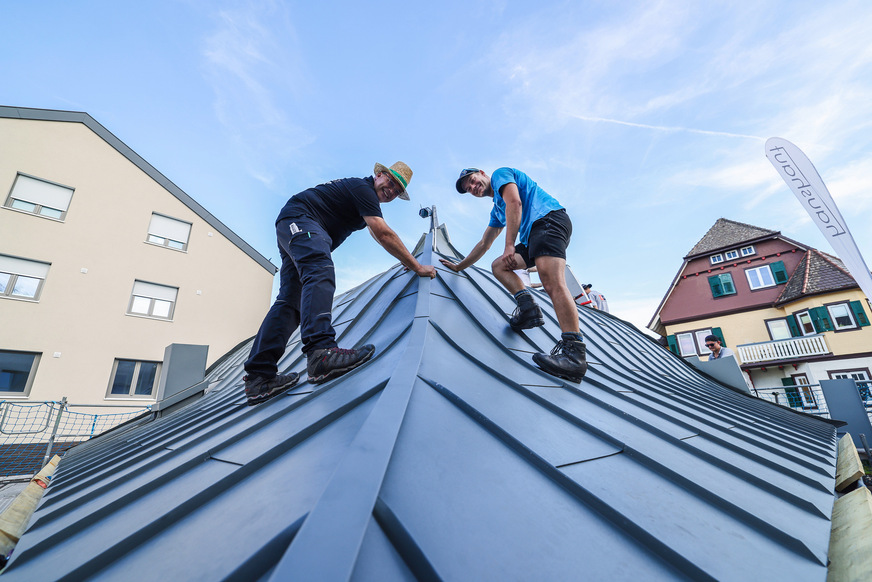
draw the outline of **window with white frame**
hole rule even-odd
[[[178,288],[150,283],[136,280],[135,282],[128,309],[129,314],[168,320],[172,320]]]
[[[12,298],[37,301],[41,293],[50,265],[46,263],[18,258],[0,254],[0,298]]]
[[[710,350],[705,346],[705,338],[708,336],[713,334],[713,330],[709,328],[702,330],[695,331],[695,336],[697,347],[697,353],[700,355],[706,355],[710,354]]]
[[[716,264],[720,263],[724,261],[723,255],[721,254],[716,254],[711,256],[710,255],[710,260],[711,264]]]
[[[828,305],[827,308],[835,330],[855,329],[857,325],[853,318],[853,314],[847,302],[830,305]]]
[[[799,323],[800,331],[804,336],[813,335],[817,332],[814,327],[811,317],[808,311],[803,311],[796,314],[796,318]]]
[[[3,206],[40,216],[61,220],[65,218],[74,189],[19,173],[16,177],[11,191]]]
[[[745,272],[749,285],[752,290],[775,286],[776,283],[769,265],[763,265],[763,266],[745,270]]]
[[[792,336],[789,325],[786,319],[776,319],[765,321],[772,340],[777,340],[790,339]]]
[[[684,356],[694,355],[697,353],[694,341],[693,334],[689,332],[685,333],[680,333],[676,334],[676,338],[681,355]]]
[[[726,261],[727,260],[733,260],[738,258],[739,256],[739,251],[734,249],[735,250],[731,250],[724,253]]]
[[[127,359],[116,359],[114,362],[107,397],[125,397],[136,398],[153,397],[156,392],[157,383],[159,378],[160,362],[131,360]]]
[[[746,257],[754,255],[756,253],[755,249],[753,245],[749,245],[751,246],[744,247],[740,249],[740,252],[742,257]]]
[[[7,396],[28,396],[40,358],[40,353],[35,353],[5,350],[0,350],[0,392]]]
[[[146,241],[150,243],[155,244],[177,250],[186,250],[188,243],[192,224],[153,212],[149,226]]]

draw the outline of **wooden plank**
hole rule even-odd
[[[872,494],[866,487],[861,487],[837,500],[834,505],[831,528],[827,582],[864,582],[872,580]]]
[[[847,434],[840,439],[838,446],[838,451],[835,486],[835,490],[840,492],[863,476],[864,471],[857,452],[850,434]]]

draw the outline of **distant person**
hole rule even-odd
[[[586,284],[582,287],[587,294],[591,302],[588,306],[609,313],[609,308],[606,298],[600,293],[592,289],[592,284]]]
[[[279,213],[276,223],[277,238],[281,260],[280,289],[256,336],[248,359],[245,363],[245,392],[249,406],[263,402],[296,384],[299,379],[298,373],[278,374],[277,363],[284,353],[291,334],[301,325],[302,352],[307,356],[308,382],[318,384],[348,372],[371,358],[376,348],[370,343],[354,350],[337,348],[332,321],[332,306],[335,289],[334,265],[331,254],[352,232],[368,227],[376,241],[407,268],[420,276],[435,277],[435,266],[421,265],[383,219],[380,204],[399,198],[410,200],[406,189],[413,171],[401,161],[388,168],[375,163],[374,177],[339,179],[307,189],[293,196]]]
[[[544,317],[531,292],[513,270],[536,267],[541,281],[553,304],[562,333],[560,340],[550,354],[538,353],[533,355],[534,362],[547,373],[579,383],[586,372],[586,347],[579,329],[578,312],[565,281],[565,255],[572,231],[572,224],[563,206],[534,182],[528,175],[514,168],[503,167],[496,170],[491,178],[482,170],[471,168],[462,170],[455,186],[459,193],[467,192],[478,198],[493,198],[493,204],[489,223],[482,238],[459,264],[440,258],[444,266],[457,272],[475,264],[490,248],[501,232],[507,228],[503,254],[492,263],[492,273],[515,298],[517,307],[510,320],[510,326],[516,332],[544,325]]]
[[[708,335],[705,339],[705,346],[713,353],[709,354],[708,361],[719,359],[728,356],[734,356],[733,352],[729,347],[722,346],[721,341],[716,335]]]

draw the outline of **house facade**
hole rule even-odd
[[[814,408],[812,390],[801,386],[817,384],[822,380],[848,378],[863,381],[872,380],[872,333],[869,302],[839,259],[783,236],[779,232],[720,218],[689,252],[648,327],[666,338],[669,348],[678,355],[708,357],[709,351],[703,343],[707,335],[714,334],[733,350],[750,387],[761,390],[783,387],[789,404],[797,407]]]
[[[114,405],[153,402],[165,347],[172,343],[209,345],[208,364],[254,333],[269,305],[275,266],[86,113],[6,107],[0,107],[0,399],[10,401],[60,400],[64,396],[76,404]]]

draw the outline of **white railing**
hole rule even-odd
[[[737,346],[738,354],[743,364],[793,359],[828,354],[829,352],[823,334],[816,335],[766,342],[747,344]]]

